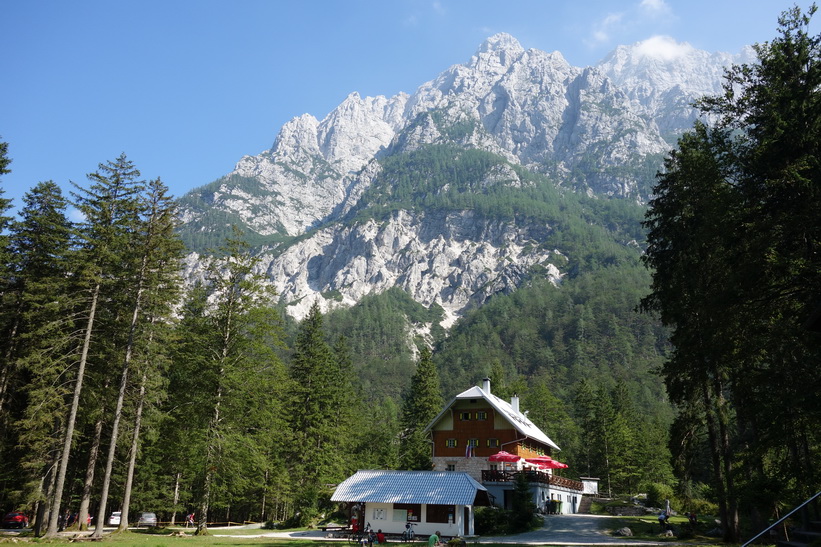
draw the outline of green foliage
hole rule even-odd
[[[510,512],[495,506],[488,507],[475,507],[474,524],[476,534],[481,536],[496,535],[502,535],[507,533],[511,517]]]
[[[536,516],[536,506],[533,500],[533,495],[529,481],[527,477],[524,473],[517,473],[514,483],[514,487],[511,499],[512,506],[509,527],[510,533],[519,533],[528,531],[534,527],[534,520]]]
[[[386,396],[397,400],[407,387],[414,370],[414,357],[412,349],[415,343],[424,344],[424,340],[413,340],[411,330],[429,328],[434,339],[444,337],[444,331],[439,323],[443,317],[443,310],[437,304],[427,308],[416,302],[404,291],[398,288],[392,288],[380,294],[366,296],[352,308],[339,308],[329,313],[326,329],[331,340],[343,334],[354,356],[353,370],[356,382],[352,390],[364,401],[381,400]]]
[[[709,480],[718,506],[726,541],[738,541],[741,534],[739,511],[745,510],[755,515],[761,506],[794,505],[818,490],[821,480],[815,461],[821,457],[821,442],[816,425],[821,419],[821,406],[814,391],[805,387],[821,382],[818,368],[806,364],[819,361],[819,334],[805,330],[804,322],[821,301],[821,196],[818,191],[821,171],[817,150],[821,137],[821,36],[807,34],[815,5],[804,15],[797,6],[781,14],[778,35],[773,41],[756,46],[757,64],[734,67],[727,75],[724,94],[703,99],[701,107],[720,122],[712,129],[697,124],[667,160],[645,223],[649,230],[646,263],[654,270],[652,291],[642,306],[657,312],[670,329],[674,350],[663,368],[665,383],[682,416],[673,431],[677,440],[685,440],[676,458],[684,480]],[[707,469],[696,467],[699,442],[709,453]],[[706,442],[691,438],[692,433],[700,433]],[[786,447],[801,445],[798,451]]]
[[[399,460],[401,468],[413,470],[430,470],[432,465],[429,434],[424,430],[443,408],[444,403],[441,393],[438,373],[433,361],[430,350],[425,346],[421,351],[420,357],[416,371],[411,379],[411,383],[403,397],[401,412],[401,431]]]
[[[647,507],[666,508],[666,500],[670,500],[671,504],[676,506],[673,489],[669,484],[653,483],[646,486],[647,497],[646,502]]]
[[[536,507],[533,501],[533,497],[527,477],[523,474],[517,474],[512,499],[512,509],[508,510],[493,506],[475,508],[474,524],[476,533],[480,535],[502,535],[523,533],[542,526],[542,520],[536,513]]]
[[[352,463],[343,456],[350,448],[348,443],[353,434],[354,418],[353,412],[355,400],[352,395],[351,378],[352,367],[346,342],[340,343],[333,349],[325,342],[324,320],[317,304],[313,304],[308,315],[301,323],[296,338],[290,366],[291,390],[288,405],[289,424],[292,436],[288,459],[292,481],[301,497],[313,492],[314,497],[304,499],[300,510],[306,515],[313,514],[308,502],[317,499],[325,485],[338,483],[346,477]],[[306,452],[310,453],[310,457],[305,457]]]

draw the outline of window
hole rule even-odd
[[[478,447],[479,445],[479,439],[475,438],[468,440],[468,446],[473,447]]]
[[[430,504],[427,505],[426,522],[433,523],[453,523],[455,514],[455,505],[436,505]]]
[[[453,471],[457,470],[454,468],[456,467],[454,463],[450,463],[446,464],[446,471]]]
[[[421,504],[405,504],[395,503],[393,506],[393,522],[397,521],[404,522],[408,521],[413,522],[419,522],[421,514]]]
[[[499,447],[500,445],[500,440],[497,438],[491,438],[487,440],[487,446],[490,447]]]
[[[469,412],[461,412],[460,415],[460,420],[467,421],[471,420],[471,413]]]
[[[446,441],[446,447],[450,448],[454,448],[457,447],[457,439],[453,438],[448,438]]]
[[[476,414],[476,420],[487,420],[487,411],[477,411]]]
[[[496,464],[490,464],[490,469],[491,471],[495,471],[498,470],[498,465]]]

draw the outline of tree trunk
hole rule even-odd
[[[177,510],[177,506],[179,502],[179,491],[180,487],[181,473],[177,472],[175,475],[175,485],[173,498],[173,502],[174,508],[171,516],[170,525],[174,527],[176,516]],[[186,519],[186,528],[189,522]]]
[[[734,482],[732,470],[733,454],[730,439],[727,411],[727,402],[723,395],[723,385],[719,377],[715,378],[717,402],[717,411],[723,466],[723,474],[726,485],[725,495],[727,500],[727,510],[724,541],[728,543],[740,543],[740,527],[738,509],[738,503],[735,493]]]
[[[723,472],[723,468],[721,464],[721,452],[718,439],[719,437],[716,415],[715,417],[713,405],[710,395],[710,387],[707,382],[703,387],[704,408],[709,441],[711,461],[713,469],[714,479],[722,529],[726,532],[726,527],[728,520],[727,503]]]
[[[92,291],[92,295],[82,348],[69,417],[67,421],[59,467],[46,537],[55,538],[58,534],[58,518],[61,508],[61,503],[75,426],[84,376],[94,324],[95,314],[101,286],[98,282]]]
[[[207,517],[210,506],[210,493],[216,467],[215,459],[219,448],[218,443],[220,416],[222,392],[223,388],[221,380],[225,373],[225,363],[227,358],[232,330],[232,313],[229,306],[224,329],[219,367],[218,382],[215,398],[214,413],[209,429],[209,440],[206,448],[205,477],[203,492],[200,508],[200,516],[197,527],[196,535],[207,535]]]
[[[121,378],[112,427],[111,437],[103,480],[99,513],[104,515],[107,508],[107,501],[119,432],[119,424],[121,419],[125,396],[128,385],[128,379],[135,341],[135,335],[142,303],[142,298],[144,290],[144,282],[148,261],[148,249],[143,254],[137,282],[137,287],[130,325],[121,374]],[[102,537],[103,529],[103,520],[99,518],[94,532],[93,537]]]
[[[200,506],[200,513],[196,531],[196,535],[207,535],[207,517],[210,506],[211,485],[215,474],[215,462],[218,449],[217,442],[218,434],[217,430],[219,426],[220,416],[220,410],[222,391],[222,386],[220,382],[217,391],[214,412],[209,430],[209,440],[206,449],[205,474],[205,478]],[[220,378],[224,372],[224,369],[220,368]]]
[[[130,501],[137,454],[139,446],[139,438],[141,426],[141,420],[144,404],[147,379],[147,373],[144,371],[141,381],[131,445],[129,462],[124,490],[123,504],[122,504],[120,525],[118,527],[118,531],[123,531],[127,530],[129,519]],[[174,524],[172,516],[172,525]]]
[[[101,439],[103,424],[103,419],[101,417],[96,420],[94,431],[94,435],[90,449],[82,496],[78,514],[78,530],[86,530],[88,527],[88,518],[91,494]]]

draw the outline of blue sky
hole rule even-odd
[[[124,151],[147,179],[161,177],[177,196],[230,172],[243,155],[255,155],[270,147],[282,123],[305,112],[321,119],[352,91],[369,96],[410,92],[453,64],[466,62],[485,38],[500,31],[514,35],[524,47],[561,52],[570,63],[580,67],[596,63],[617,45],[633,43],[661,35],[710,51],[738,52],[742,46],[774,38],[779,14],[795,2],[783,0],[401,0],[0,0],[0,46],[4,61],[0,75],[0,139],[9,143],[12,172],[0,179],[0,185],[19,207],[21,195],[41,180],[53,180],[68,189],[70,180],[84,186],[87,174]]]

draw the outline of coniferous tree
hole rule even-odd
[[[763,504],[775,510],[786,497],[795,505],[819,488],[819,475],[813,461],[821,451],[817,427],[821,410],[818,400],[805,386],[818,383],[818,368],[807,365],[818,360],[818,335],[805,330],[803,322],[820,301],[821,198],[817,190],[821,176],[818,148],[821,137],[821,36],[809,36],[808,29],[815,5],[805,15],[796,7],[783,13],[777,39],[757,46],[758,63],[732,68],[721,95],[704,99],[700,106],[720,121],[713,130],[697,125],[667,160],[644,224],[649,228],[647,263],[653,270],[653,293],[643,301],[644,308],[658,312],[663,322],[671,327],[674,352],[663,370],[668,391],[688,420],[697,420],[706,432],[711,462],[710,481],[715,493],[726,541],[734,542],[740,539],[739,508],[743,506],[756,513]],[[801,486],[793,487],[788,477],[802,476]],[[677,438],[685,431],[698,431],[694,426],[677,429]]]
[[[304,518],[309,517],[315,510],[324,485],[337,483],[343,479],[346,472],[343,455],[340,451],[348,442],[353,433],[353,425],[350,421],[351,411],[350,359],[344,345],[337,345],[336,352],[326,343],[322,314],[316,302],[301,323],[294,344],[290,373],[292,384],[292,393],[289,410],[292,439],[293,476],[295,481],[297,504]]]
[[[10,305],[6,302],[10,299],[14,300],[13,296],[9,297],[6,293],[10,291],[12,282],[9,269],[11,260],[11,252],[7,232],[7,228],[12,219],[6,215],[11,206],[11,200],[2,197],[4,190],[0,187],[0,294],[3,298],[2,304],[4,309]],[[5,425],[8,421],[5,411],[9,380],[13,374],[10,355],[13,343],[16,338],[15,329],[16,319],[9,319],[9,314],[3,313],[5,320],[0,325],[5,332],[5,343],[0,356],[0,413],[0,433],[5,432]],[[0,141],[0,176],[9,173],[8,165],[12,161],[8,157],[8,143]]]
[[[80,403],[92,339],[95,329],[101,295],[108,294],[123,273],[122,267],[129,262],[123,259],[129,250],[128,241],[138,217],[137,196],[142,189],[139,172],[123,153],[115,160],[99,165],[98,171],[89,174],[90,186],[85,189],[75,185],[79,191],[73,195],[76,199],[75,206],[84,214],[84,221],[79,230],[79,248],[77,267],[78,289],[84,296],[84,302],[80,310],[82,316],[81,339],[75,359],[73,392],[68,413],[48,526],[47,537],[56,537],[58,532],[58,520]]]
[[[444,404],[440,386],[439,376],[430,351],[427,347],[423,347],[420,353],[420,357],[416,371],[411,379],[411,384],[402,400],[401,423],[402,429],[400,441],[400,465],[403,469],[414,470],[424,470],[431,469],[432,463],[432,455],[429,434],[424,430],[442,409]]]
[[[21,479],[19,486],[28,502],[36,504],[35,527],[39,533],[44,515],[45,491],[50,480],[57,452],[57,438],[63,426],[63,399],[67,395],[66,384],[61,378],[67,365],[66,356],[72,349],[71,333],[74,325],[69,313],[72,303],[70,285],[71,224],[66,216],[67,203],[57,185],[48,181],[40,183],[24,195],[20,218],[11,227],[9,234],[13,256],[13,291],[7,294],[6,302],[14,304],[6,315],[15,325],[5,340],[4,361],[10,373],[7,393],[15,399],[16,428],[13,435],[3,436],[8,439],[15,438],[20,451],[20,467],[15,470]],[[15,460],[3,458],[7,463]]]
[[[516,473],[512,498],[510,533],[519,533],[527,531],[532,528],[536,509],[536,505],[533,500],[533,495],[530,483],[525,473]]]
[[[188,433],[177,437],[181,456],[169,475],[185,473],[189,484],[196,492],[197,534],[206,534],[209,515],[214,506],[227,510],[233,496],[243,496],[256,487],[270,470],[269,461],[280,464],[281,436],[286,429],[283,422],[281,401],[288,387],[284,368],[275,351],[281,343],[281,320],[269,303],[273,294],[269,284],[255,270],[258,259],[250,255],[246,244],[235,230],[235,238],[229,239],[220,256],[211,259],[206,276],[206,284],[191,291],[183,308],[173,373],[169,390],[174,399],[169,425],[173,429],[185,423]]]
[[[141,335],[151,335],[150,326],[155,322],[168,320],[173,310],[178,279],[181,245],[174,231],[176,224],[174,215],[175,208],[164,184],[157,178],[149,183],[148,192],[141,200],[141,219],[130,241],[133,249],[133,269],[129,278],[129,291],[130,309],[125,317],[130,317],[124,328],[127,332],[123,354],[118,393],[114,413],[98,511],[102,515],[106,514],[109,489],[119,434],[119,424],[122,417],[123,406],[131,378],[132,361],[139,348]],[[128,503],[121,510],[121,528],[125,530],[128,520]],[[94,536],[102,537],[104,518],[98,518]],[[153,305],[149,310],[149,300]]]

